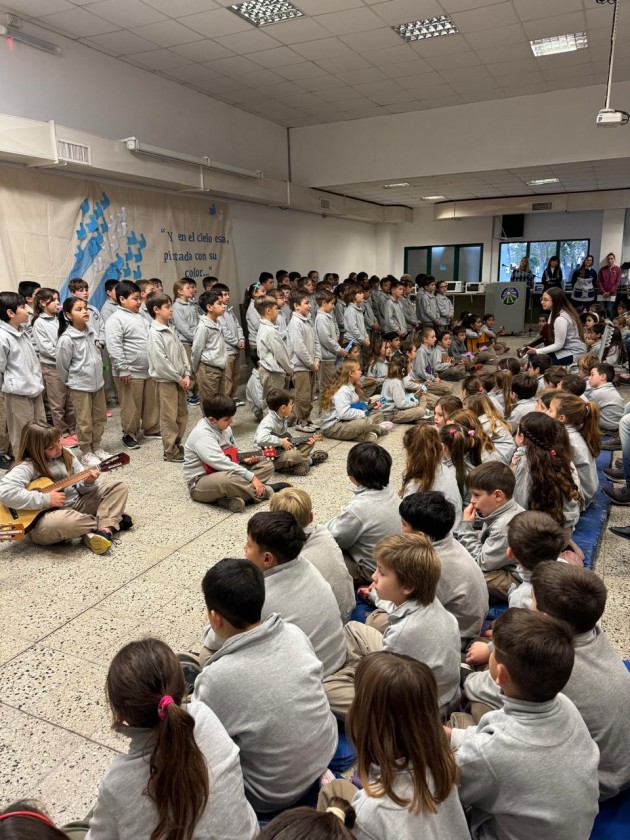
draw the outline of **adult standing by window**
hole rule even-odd
[[[534,279],[534,275],[531,271],[528,256],[523,256],[520,261],[519,267],[514,269],[513,270],[511,276],[511,282],[526,282],[529,290],[533,287]]]
[[[547,291],[549,288],[556,287],[562,289],[563,277],[562,271],[560,264],[559,257],[556,255],[550,257],[546,268],[542,277],[543,291]]]
[[[578,314],[562,290],[555,287],[551,287],[541,295],[541,305],[544,311],[549,313],[549,325],[551,337],[551,343],[545,346],[536,348],[528,346],[527,351],[528,355],[541,354],[550,355],[555,365],[565,365],[572,364],[578,357],[586,352],[583,327]]]
[[[571,282],[572,286],[571,295],[573,302],[576,308],[581,311],[586,310],[591,303],[595,300],[597,292],[596,289],[597,273],[593,266],[594,262],[593,256],[589,254],[585,258],[580,268],[575,270],[572,275]]]
[[[602,304],[608,318],[614,317],[615,313],[615,303],[618,289],[621,277],[621,269],[616,263],[616,259],[615,254],[611,252],[606,256],[606,263],[599,271],[597,278],[597,298]]]

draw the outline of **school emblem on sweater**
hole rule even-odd
[[[503,304],[510,306],[515,304],[518,299],[520,295],[519,290],[512,286],[503,289],[501,293],[500,298]]]

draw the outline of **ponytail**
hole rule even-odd
[[[552,392],[551,405],[555,404],[557,418],[564,416],[567,424],[574,426],[580,433],[585,441],[592,456],[596,458],[601,450],[601,432],[599,428],[600,412],[599,406],[593,402],[585,402],[579,397],[570,393],[556,390]]]
[[[512,398],[512,393],[511,389],[513,374],[508,368],[503,370],[497,370],[495,375],[497,387],[503,396],[504,412],[504,417],[508,420],[514,407],[514,402]]]
[[[462,409],[453,413],[449,419],[450,424],[460,424],[469,431],[475,432],[474,435],[469,435],[470,439],[469,444],[469,454],[471,462],[474,466],[478,466],[482,463],[484,451],[488,455],[492,455],[496,452],[494,444],[482,426],[476,414],[469,409]]]
[[[155,803],[158,820],[150,835],[150,840],[192,840],[196,826],[208,802],[209,780],[206,761],[194,738],[195,719],[180,705],[186,694],[186,686],[180,665],[172,650],[162,641],[152,638],[126,644],[112,660],[107,678],[106,689],[109,703],[116,721],[124,720],[129,726],[154,729],[156,736],[154,747],[149,759],[149,780],[144,793]]]
[[[468,469],[465,461],[465,457],[469,449],[469,431],[459,424],[449,422],[442,427],[439,432],[441,442],[448,452],[451,460],[455,468],[458,487],[463,499],[466,493],[466,480]]]

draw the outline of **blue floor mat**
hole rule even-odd
[[[600,812],[596,818],[590,840],[627,840],[630,833],[630,788],[617,796],[600,804]]]
[[[608,518],[611,504],[610,500],[602,491],[601,486],[610,486],[611,482],[605,475],[602,470],[611,466],[613,453],[609,451],[602,451],[596,460],[600,487],[589,507],[581,514],[573,535],[574,540],[584,553],[585,557],[584,564],[586,568],[594,568],[597,554]]]

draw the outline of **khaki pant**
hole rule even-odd
[[[40,518],[29,532],[33,542],[39,545],[49,545],[77,538],[98,529],[113,530],[117,529],[127,501],[128,487],[120,481],[105,481],[96,485],[92,491],[80,496],[74,507],[50,510]]]
[[[278,448],[280,453],[274,462],[276,472],[281,472],[289,470],[293,467],[305,464],[309,464],[310,460],[310,454],[314,448],[314,444],[302,444],[297,447],[290,450],[286,450]]]
[[[95,448],[99,448],[106,425],[107,415],[106,401],[104,387],[93,393],[71,389],[70,391],[77,419],[77,434],[81,450],[84,454],[92,452]]]
[[[419,401],[418,406],[415,406],[404,409],[398,409],[393,412],[392,421],[396,424],[413,424],[422,420],[427,410],[427,401],[426,397],[419,397]]]
[[[194,373],[192,369],[192,349],[191,345],[182,343],[188,360],[188,364],[190,371],[190,381],[189,386],[188,395],[198,395],[198,390],[197,381]]]
[[[121,409],[121,423],[123,435],[127,434],[137,438],[141,428],[147,433],[155,434],[159,432],[159,413],[156,396],[155,382],[149,379],[134,379],[124,382],[118,379],[118,390]]]
[[[378,422],[374,423],[371,417],[346,421],[338,421],[328,428],[320,430],[324,437],[341,440],[372,441],[371,435],[376,434],[380,436],[386,434],[386,431],[381,428]]]
[[[319,391],[321,396],[334,377],[336,369],[334,361],[321,361],[319,369]]]
[[[388,619],[389,615],[385,610],[378,608],[366,616],[366,624],[382,633],[384,633],[387,628],[389,623]]]
[[[214,394],[223,393],[224,369],[209,365],[201,362],[196,371],[198,391],[201,402]]]
[[[232,470],[227,470],[201,476],[196,483],[190,486],[189,491],[192,499],[198,502],[209,504],[220,498],[241,498],[247,501],[263,501],[273,494],[272,488],[266,488],[266,494],[259,499],[256,495],[252,484]],[[274,464],[268,460],[262,460],[252,466],[247,467],[264,485],[270,480],[274,473]]]
[[[103,347],[101,353],[102,353],[103,367],[104,385],[106,401],[113,403],[118,401],[118,394],[113,372],[112,362],[106,347]]]
[[[485,580],[492,603],[500,602],[504,603],[508,603],[508,593],[509,589],[513,583],[520,583],[520,580],[516,574],[506,569],[501,568],[491,571],[483,572]]]
[[[369,585],[373,582],[372,580],[373,570],[365,566],[358,563],[351,555],[348,550],[343,550],[342,554],[348,572],[351,576],[356,587],[358,586]]]
[[[224,374],[223,387],[223,393],[235,399],[239,385],[240,377],[240,352],[235,355],[228,355]]]
[[[263,390],[263,406],[266,407],[266,399],[270,390],[275,389],[285,389],[286,374],[284,373],[270,371],[266,369],[261,365],[259,369],[259,377]]]
[[[0,394],[0,454],[4,455],[8,455],[10,446],[10,440],[7,428],[7,419],[4,395]]]
[[[17,459],[21,434],[23,427],[32,420],[39,420],[45,423],[46,419],[42,395],[35,397],[22,396],[13,394],[4,394],[7,428],[14,455]]]
[[[359,789],[351,781],[341,778],[325,784],[321,786],[318,796],[317,805],[317,811],[324,812],[331,806],[333,799],[340,798],[350,802]]]
[[[357,666],[361,659],[369,653],[382,651],[383,647],[382,634],[375,629],[355,621],[350,621],[344,627],[346,642],[347,655],[345,663],[339,671],[324,678],[323,684],[332,711],[338,717],[344,719],[354,697],[354,679]]]
[[[309,419],[313,406],[313,399],[316,374],[311,371],[296,371],[294,375],[295,399],[294,414],[298,421],[304,421]]]
[[[60,378],[56,368],[41,364],[42,375],[50,409],[53,425],[60,430],[63,436],[74,433],[76,423],[75,414],[69,390]]]
[[[185,433],[188,419],[188,411],[186,399],[186,391],[174,382],[157,382],[158,405],[159,409],[160,427],[163,449],[166,456],[177,454],[179,445]]]

